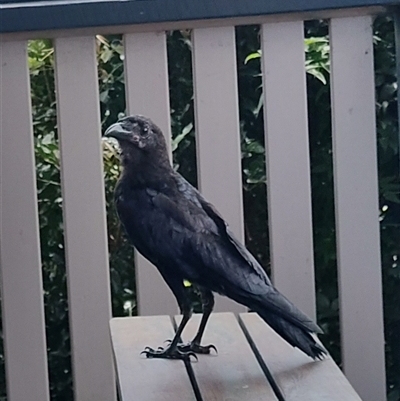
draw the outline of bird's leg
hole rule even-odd
[[[142,353],[146,355],[146,357],[151,358],[183,359],[188,359],[192,356],[197,359],[196,355],[194,354],[192,350],[181,350],[177,347],[182,332],[188,321],[189,321],[192,314],[192,305],[187,295],[186,290],[183,284],[183,280],[181,280],[177,277],[166,275],[164,270],[160,270],[161,273],[177,299],[179,305],[183,316],[178,328],[172,340],[168,341],[169,344],[164,348],[159,346],[157,350],[147,346]]]
[[[202,316],[199,328],[193,340],[186,344],[178,344],[178,350],[185,352],[193,352],[203,354],[209,354],[212,349],[217,352],[216,347],[212,344],[204,346],[200,345],[201,341],[207,322],[212,311],[214,306],[214,297],[211,291],[203,289],[199,289],[201,294],[203,315]]]
[[[159,346],[156,350],[147,346],[142,353],[146,355],[146,357],[151,358],[183,359],[187,359],[193,356],[196,360],[197,358],[194,352],[190,349],[184,350],[177,346],[179,341],[180,341],[180,337],[183,330],[190,318],[192,314],[192,310],[191,306],[185,306],[182,310],[183,316],[173,339],[168,341],[170,343],[164,348]]]

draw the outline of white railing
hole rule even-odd
[[[360,11],[330,19],[335,190],[342,346],[345,373],[364,401],[385,401],[385,380],[379,233],[373,58],[371,17]],[[74,31],[51,32],[55,47],[58,122],[62,165],[62,182],[75,401],[110,401],[115,399],[115,386],[108,326],[110,315],[110,294],[100,130],[99,100],[95,51],[95,35],[103,29],[85,30],[85,36],[74,36]],[[45,401],[49,398],[39,241],[38,218],[26,39],[34,39],[35,35],[8,34],[1,37],[0,70],[1,84],[1,283],[8,401],[36,400]],[[263,23],[262,18],[240,20],[243,24],[262,23],[262,52],[267,170],[272,272],[276,285],[304,311],[315,318],[315,296],[307,110],[304,59],[303,19],[275,20],[269,16]],[[234,25],[225,20],[219,27],[215,20],[185,24],[192,30],[194,83],[199,182],[202,192],[221,211],[238,237],[243,239],[243,214],[237,80]],[[156,33],[139,26],[125,28],[125,71],[128,114],[144,114],[157,122],[169,139],[171,135],[165,28],[158,24]],[[140,314],[175,314],[177,310],[175,300],[158,274],[142,257],[137,258],[137,289]],[[243,311],[238,305],[219,297],[216,310]]]

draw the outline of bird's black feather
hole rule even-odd
[[[115,192],[115,201],[120,219],[130,239],[137,249],[159,269],[168,282],[188,280],[197,286],[225,295],[257,312],[273,329],[292,345],[296,346],[313,358],[319,358],[324,351],[315,341],[310,333],[321,333],[320,328],[310,319],[274,288],[262,267],[245,247],[235,237],[222,217],[211,204],[207,202],[199,192],[170,167],[165,144],[161,131],[150,120],[136,116],[125,120],[121,123],[128,134],[122,139],[115,135],[119,141],[122,149],[124,169]],[[143,126],[149,127],[144,136],[141,130]]]

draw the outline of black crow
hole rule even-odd
[[[298,309],[275,288],[261,266],[245,247],[235,237],[224,220],[214,207],[204,199],[202,195],[171,167],[164,137],[160,129],[150,120],[142,116],[130,116],[122,119],[107,129],[104,136],[117,138],[120,146],[123,171],[115,190],[115,202],[118,214],[130,240],[140,253],[156,266],[177,299],[183,317],[175,336],[167,347],[155,350],[147,347],[144,352],[148,357],[173,358],[184,358],[194,353],[209,353],[214,345],[200,346],[203,333],[214,304],[213,292],[224,295],[253,310],[282,337],[291,345],[300,349],[312,358],[321,358],[326,351],[314,339],[311,334],[323,332],[314,322]],[[185,290],[184,280],[188,280],[199,289],[202,298],[203,314],[199,329],[193,341],[188,344],[179,344],[179,338],[192,313],[191,304]]]

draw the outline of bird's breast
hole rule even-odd
[[[160,260],[168,258],[169,251],[166,245],[164,231],[159,228],[167,226],[166,225],[152,203],[151,198],[145,191],[133,191],[130,193],[119,193],[115,200],[116,207],[120,220],[131,242],[140,253],[154,264],[157,264]]]

